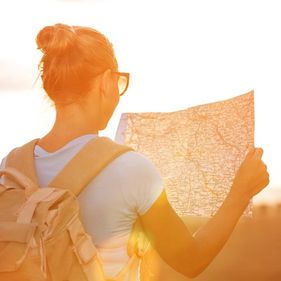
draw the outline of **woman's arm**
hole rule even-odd
[[[240,217],[243,213],[248,204],[250,199],[261,190],[269,183],[269,177],[265,166],[261,159],[262,153],[262,149],[256,149],[249,152],[236,175],[231,190],[220,208],[214,216],[192,236],[183,222],[177,215],[168,202],[165,191],[163,192],[154,204],[141,218],[142,225],[152,244],[164,261],[177,271],[188,277],[195,277],[205,269],[220,251],[231,234]]]

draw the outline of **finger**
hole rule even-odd
[[[258,193],[267,186],[268,186],[270,182],[269,178],[265,178],[261,180],[254,185],[255,186],[254,190],[255,189],[257,193]]]
[[[255,153],[255,148],[251,148],[248,152],[246,156],[246,158],[248,158],[252,157]]]
[[[263,149],[261,148],[256,148],[254,152],[254,157],[261,159],[263,154]]]
[[[257,171],[266,172],[267,171],[267,167],[266,163],[265,165],[263,161],[259,160],[259,165],[257,167]]]
[[[269,185],[270,181],[269,177],[265,177],[261,182],[262,183],[260,183],[263,188]]]
[[[263,166],[265,169],[266,171],[267,169],[267,165],[262,161],[261,161]]]
[[[256,173],[256,177],[258,178],[266,176],[270,175],[269,174],[265,166],[263,165],[258,167],[257,166]]]
[[[259,186],[265,184],[263,183],[267,183],[268,184],[270,180],[270,174],[269,176],[268,172],[265,172],[261,174],[253,181],[253,185],[255,186]]]

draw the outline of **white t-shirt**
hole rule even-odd
[[[85,189],[78,197],[81,210],[81,217],[86,230],[91,236],[98,250],[104,265],[104,270],[108,277],[112,277],[122,269],[128,259],[127,250],[127,241],[133,225],[137,218],[137,214],[143,215],[153,204],[159,196],[163,190],[163,183],[159,172],[150,160],[140,153],[133,151],[129,151],[114,159]],[[50,181],[57,175],[65,165],[86,143],[98,135],[88,134],[79,137],[71,141],[57,151],[49,153],[36,144],[34,152],[35,156],[35,164],[38,180],[41,187],[47,186]],[[1,168],[5,167],[5,157],[1,164]]]

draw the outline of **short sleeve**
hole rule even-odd
[[[8,157],[5,157],[1,160],[0,169],[4,169],[5,168],[6,158]]]
[[[0,165],[0,169],[4,169],[5,168],[6,158],[7,157],[3,158]],[[0,180],[0,184],[3,184],[3,177],[1,177]]]
[[[131,207],[135,209],[139,215],[145,214],[151,207],[163,191],[164,190],[164,186],[162,178],[158,169],[150,159],[144,155],[140,153],[136,152],[130,152],[125,154],[123,159],[125,163],[125,160],[130,165],[123,165],[126,167],[125,172],[126,176],[122,177],[127,180],[123,185],[123,189],[125,188],[127,190],[123,190],[123,195],[127,197],[126,200],[131,206]]]

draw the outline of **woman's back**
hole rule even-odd
[[[136,152],[131,151],[123,154],[111,162],[84,190],[78,198],[80,204],[81,218],[86,230],[92,237],[93,241],[98,249],[101,258],[103,262],[105,272],[108,277],[114,277],[124,266],[128,259],[127,248],[129,235],[138,216],[144,214],[152,205],[163,190],[163,186],[161,178],[157,170],[147,158]],[[48,152],[38,145],[35,146],[35,164],[38,180],[41,187],[47,186],[50,181],[54,178],[71,158],[89,141],[97,137],[95,134],[86,134],[72,140],[57,150],[52,152]],[[4,168],[4,162],[1,168]]]

